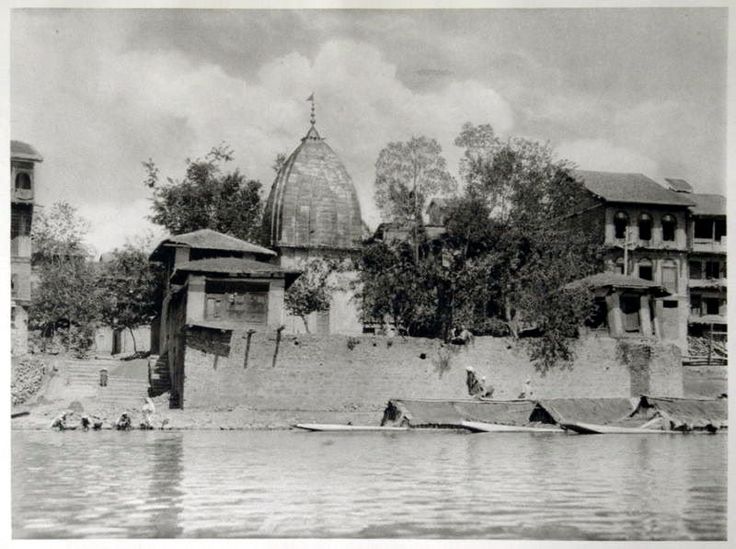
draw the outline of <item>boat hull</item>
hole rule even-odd
[[[409,431],[408,427],[369,426],[333,424],[297,424],[293,427],[304,430],[315,432],[345,432],[368,431],[390,432],[397,431]]]

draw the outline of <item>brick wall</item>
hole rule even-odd
[[[448,370],[440,372],[440,356],[448,351],[435,340],[376,337],[316,336],[283,334],[275,367],[272,366],[276,340],[275,332],[253,334],[246,369],[244,365],[246,338],[242,331],[232,334],[229,356],[225,357],[209,352],[200,336],[196,336],[196,345],[186,345],[184,407],[226,409],[240,405],[263,410],[336,411],[380,411],[391,397],[448,399],[467,398],[464,367],[471,365],[496,388],[494,398],[507,399],[518,397],[525,379],[530,378],[536,397],[626,397],[643,392],[662,395],[682,396],[682,377],[679,356],[670,345],[659,345],[638,353],[635,360],[623,360],[619,340],[595,335],[579,342],[577,361],[571,367],[540,375],[531,365],[523,348],[511,346],[507,339],[486,337],[476,339],[474,345],[451,351]]]

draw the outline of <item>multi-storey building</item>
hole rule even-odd
[[[28,352],[28,309],[31,299],[31,227],[34,204],[34,172],[35,164],[42,161],[42,156],[30,145],[19,141],[11,140],[11,147],[11,346],[12,355],[21,355]]]
[[[726,200],[724,196],[713,194],[702,194],[694,193],[687,196],[696,204],[691,209],[691,214],[688,233],[689,248],[688,265],[688,284],[690,311],[688,322],[688,334],[697,337],[714,335],[718,338],[725,338],[727,326],[726,257],[727,252],[726,235]]]

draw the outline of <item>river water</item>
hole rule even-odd
[[[726,539],[727,435],[624,435],[586,436],[551,434],[469,434],[449,432],[367,433],[333,434],[283,431],[77,432],[16,431],[12,433],[12,525],[14,538],[138,537],[288,537],[590,539],[648,540],[655,539]]]

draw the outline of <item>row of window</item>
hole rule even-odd
[[[699,240],[706,239],[720,242],[726,234],[726,219],[698,218],[694,220],[694,238]],[[677,219],[672,214],[664,214],[661,218],[662,240],[674,242],[677,225]],[[637,221],[639,240],[648,241],[652,239],[653,217],[647,213],[641,213]],[[625,211],[619,211],[614,216],[614,230],[616,239],[624,239],[626,235],[626,229],[632,225],[629,216]]]
[[[677,225],[677,220],[672,214],[666,214],[661,217],[662,235],[662,241],[675,241],[675,236]],[[621,210],[614,215],[614,224],[615,238],[622,239],[626,237],[626,229],[631,225],[629,215]],[[650,214],[642,213],[638,219],[638,231],[640,240],[649,241],[652,237],[653,218]]]
[[[698,260],[691,260],[688,262],[689,268],[689,278],[692,280],[715,279],[726,278],[726,262],[717,260],[708,260],[704,261]]]
[[[691,313],[697,316],[708,315],[717,315],[721,314],[721,306],[725,304],[725,300],[715,297],[704,297],[696,294],[690,296],[690,303]]]
[[[678,267],[676,262],[671,259],[666,259],[661,262],[661,283],[670,293],[677,293],[678,275]],[[654,271],[652,261],[646,258],[643,258],[637,261],[638,273],[638,277],[647,280],[654,281]],[[623,258],[619,257],[616,262],[616,269],[620,274],[624,274],[624,263]]]

